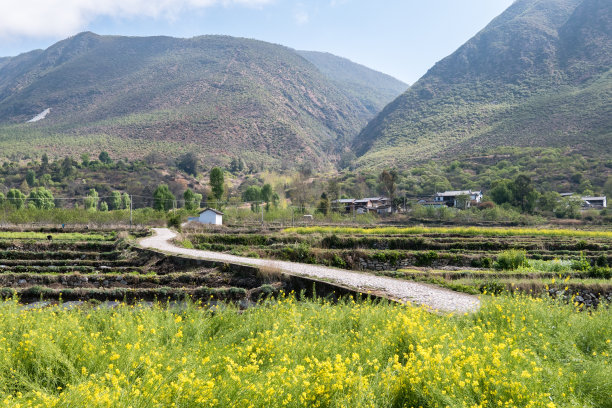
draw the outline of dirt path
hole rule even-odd
[[[274,268],[293,275],[306,276],[333,282],[365,292],[381,292],[390,298],[422,305],[439,311],[459,313],[472,312],[478,310],[480,303],[477,297],[444,289],[431,285],[384,277],[363,273],[313,265],[274,260],[256,259],[209,251],[182,248],[168,242],[178,235],[167,228],[154,228],[155,236],[143,239],[139,242],[142,247],[155,249],[175,254],[216,261]]]

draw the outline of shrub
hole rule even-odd
[[[311,253],[310,246],[306,243],[302,242],[302,243],[292,245],[288,245],[283,248],[282,253],[283,257],[288,260],[297,262],[310,263],[315,263],[315,259]]]
[[[522,266],[527,266],[528,264],[526,255],[526,251],[522,250],[518,250],[512,249],[503,252],[499,254],[495,263],[495,269],[502,270],[513,270],[517,269]]]
[[[579,271],[586,271],[590,269],[591,265],[582,252],[580,254],[580,258],[577,260],[573,260],[571,266],[572,269]]]
[[[178,214],[173,214],[168,217],[167,222],[167,226],[170,228],[176,228],[179,232],[181,229],[182,217]]]
[[[608,267],[604,267],[594,266],[589,271],[588,276],[589,278],[602,279],[611,279],[612,277],[612,269]]]
[[[431,266],[434,260],[438,259],[438,254],[434,251],[432,250],[425,253],[419,253],[415,254],[416,262],[415,260],[415,265],[418,266]]]

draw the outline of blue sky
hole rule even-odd
[[[451,53],[510,5],[514,0],[312,0],[308,1],[276,0],[27,0],[16,1],[9,0],[2,7],[0,18],[0,56],[10,56],[37,48],[45,48],[57,41],[82,31],[91,31],[101,34],[132,35],[137,36],[162,35],[186,37],[208,34],[221,34],[259,39],[299,49],[330,52],[394,76],[408,83],[413,83],[435,63]]]

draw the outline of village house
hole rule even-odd
[[[483,196],[482,191],[462,190],[457,191],[453,191],[437,192],[434,197],[434,202],[438,203],[442,203],[449,207],[458,207],[458,198],[461,196],[467,196],[468,200],[466,203],[466,208],[471,206],[472,204],[476,204],[481,202]]]
[[[383,214],[392,213],[391,202],[389,198],[383,197],[370,197],[368,198],[356,199],[352,198],[346,199],[335,200],[331,203],[337,210],[349,213],[355,212],[357,214],[364,214],[370,212],[375,212],[379,214]]]
[[[580,198],[582,202],[582,209],[600,209],[607,208],[607,196],[581,196]],[[577,194],[569,192],[571,193],[560,193],[561,198],[565,198],[575,196]]]
[[[189,217],[188,220],[190,222],[198,222],[203,224],[218,225],[222,225],[222,221],[223,213],[214,209],[208,208],[200,212],[198,217]]]
[[[583,196],[585,197],[581,197],[581,198],[583,202],[583,206],[584,208],[593,209],[602,209],[607,207],[607,201],[606,196],[600,196],[596,197],[590,196]]]

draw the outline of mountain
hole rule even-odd
[[[75,155],[106,150],[116,157],[138,158],[157,150],[175,156],[190,151],[195,152],[208,165],[228,163],[232,157],[242,157],[248,165],[293,166],[303,161],[319,167],[329,165],[376,112],[405,89],[385,76],[344,60],[349,74],[345,80],[337,69],[323,72],[296,51],[286,47],[254,40],[221,36],[206,36],[191,38],[101,36],[86,32],[59,42],[45,50],[38,50],[0,61],[0,150],[7,156],[18,156],[24,153],[42,154],[43,150],[55,156]],[[364,87],[364,96],[354,91],[361,70],[376,83],[389,83],[396,87],[395,95],[387,89],[379,92],[373,87]],[[34,123],[25,123],[48,109],[48,116]]]
[[[585,155],[609,156],[612,152],[612,5],[609,0],[518,0],[454,53],[437,63],[415,84],[390,104],[362,130],[353,143],[362,166],[389,166],[406,167],[414,163],[431,159],[450,160],[458,154],[469,154],[501,146],[538,147],[569,147]]]
[[[364,105],[374,116],[382,110],[385,106],[408,88],[407,84],[391,76],[379,72],[341,57],[328,53],[312,51],[298,51],[298,53],[313,64],[328,78],[336,83],[339,87],[347,92],[355,98],[359,99]]]

